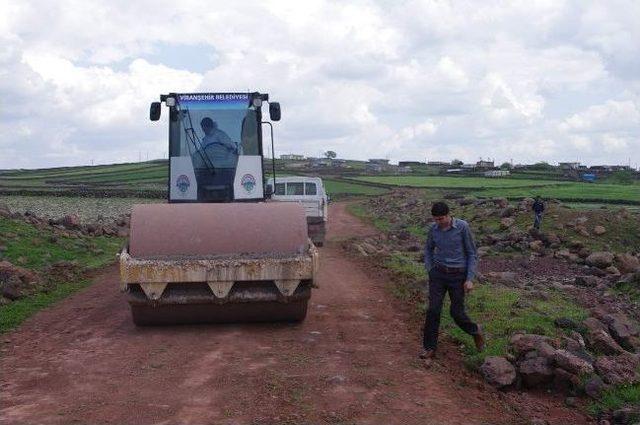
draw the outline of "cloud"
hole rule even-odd
[[[593,131],[629,130],[631,129],[640,130],[640,107],[636,102],[629,100],[623,101],[609,100],[603,104],[590,106],[585,110],[579,113],[574,114],[563,121],[560,125],[560,129],[566,131],[588,132]]]
[[[640,82],[639,3],[623,0],[611,6],[596,2],[485,2],[481,8],[472,3],[428,2],[409,0],[394,8],[386,1],[356,0],[345,3],[316,0],[307,2],[275,1],[229,3],[192,0],[89,1],[64,0],[47,5],[46,14],[38,1],[4,1],[0,18],[0,92],[10,104],[0,106],[0,168],[68,165],[137,160],[139,155],[166,156],[166,127],[148,121],[148,104],[161,93],[185,91],[232,91],[257,90],[269,93],[283,105],[283,120],[276,124],[276,151],[316,155],[330,149],[347,158],[388,157],[393,160],[435,158],[474,161],[481,157],[495,157],[498,162],[513,158],[516,162],[570,159],[611,163],[622,160],[626,151],[638,152]]]

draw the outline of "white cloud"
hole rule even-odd
[[[574,114],[563,121],[560,125],[560,129],[566,131],[576,131],[580,132],[599,131],[622,130],[631,129],[640,130],[640,107],[633,101],[629,100],[623,101],[609,100],[603,104],[591,106],[582,112]]]
[[[192,0],[91,1],[65,0],[44,5],[37,1],[3,1],[0,7],[0,94],[12,104],[0,106],[0,168],[60,165],[137,159],[139,151],[162,156],[166,151],[166,128],[147,122],[148,102],[169,91],[266,91],[283,104],[283,120],[276,125],[276,151],[316,155],[329,148],[349,158],[388,157],[392,159],[457,158],[467,161],[489,156],[502,160],[527,161],[573,159],[611,163],[621,160],[625,150],[635,153],[639,137],[640,82],[639,3],[625,0],[611,6],[596,2],[556,1],[470,3],[406,1],[400,8],[383,1],[357,0],[345,3],[314,0],[308,2],[280,1],[229,3]],[[167,57],[167,45],[188,47],[180,57]],[[214,58],[208,70],[190,65],[202,57]]]

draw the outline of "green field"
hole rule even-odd
[[[586,200],[621,201],[640,202],[640,184],[623,185],[619,184],[575,183],[569,183],[564,185],[554,186],[519,188],[489,189],[477,192],[477,195],[486,196],[500,196],[512,198],[518,198],[539,195],[545,198],[554,198],[564,200],[588,201]]]
[[[509,188],[513,188],[539,186],[554,186],[566,184],[568,183],[554,180],[530,179],[489,178],[479,177],[463,177],[419,176],[364,176],[353,178],[353,180],[387,185],[432,188],[461,189]]]
[[[512,199],[539,196],[548,199],[555,199],[578,202],[635,204],[640,203],[640,184],[623,184],[589,183],[533,179],[492,178],[476,177],[433,177],[411,176],[367,176],[354,178],[353,180],[389,186],[404,186],[422,188],[457,190],[479,197],[506,197]]]

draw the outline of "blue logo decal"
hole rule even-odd
[[[256,180],[253,175],[249,174],[246,174],[242,176],[241,180],[241,184],[244,189],[249,193],[253,192],[255,188],[256,184]]]
[[[176,181],[176,185],[180,191],[180,192],[185,193],[187,193],[186,192],[190,186],[190,181],[188,177],[183,174],[179,176],[178,177]]]

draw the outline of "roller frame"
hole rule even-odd
[[[226,298],[236,281],[264,281],[267,285],[275,284],[282,295],[288,297],[293,295],[301,280],[312,280],[318,265],[318,251],[310,241],[306,254],[274,257],[225,257],[213,259],[134,259],[128,252],[128,248],[124,247],[120,255],[121,290],[127,291],[129,284],[139,284],[150,301],[158,301],[169,283],[197,283],[206,282],[214,295],[220,299]]]

